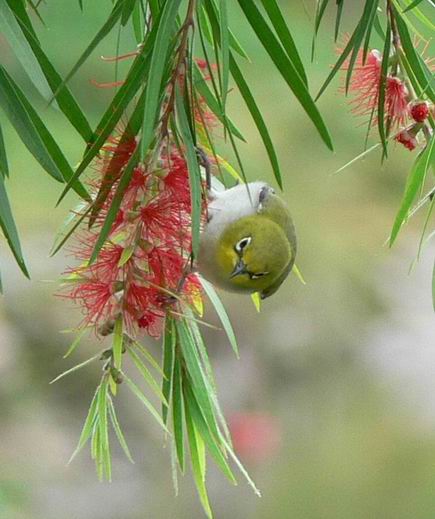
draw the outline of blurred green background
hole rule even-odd
[[[416,253],[422,219],[417,219],[405,228],[392,251],[385,246],[414,153],[392,145],[390,159],[381,167],[379,154],[370,155],[339,175],[330,174],[362,151],[366,129],[351,116],[336,81],[318,103],[333,136],[336,152],[330,154],[233,4],[230,21],[253,61],[242,66],[267,119],[285,174],[285,195],[292,209],[299,237],[298,264],[308,284],[304,286],[293,276],[273,298],[265,302],[260,315],[244,296],[222,294],[239,338],[241,360],[235,360],[223,332],[204,330],[217,378],[219,394],[227,416],[245,426],[245,435],[236,432],[240,453],[263,495],[259,500],[242,480],[233,488],[210,463],[208,482],[211,501],[217,519],[433,519],[435,515],[435,334],[430,286],[434,246],[428,247],[410,276],[408,269]],[[91,336],[71,360],[61,359],[72,337],[58,332],[79,322],[79,314],[69,303],[54,297],[58,277],[71,260],[67,255],[47,256],[56,231],[74,201],[72,196],[57,209],[53,208],[62,188],[39,168],[0,114],[10,158],[11,176],[8,187],[32,278],[29,282],[20,275],[3,240],[0,244],[0,262],[5,294],[0,300],[0,517],[6,519],[186,519],[203,517],[190,474],[180,480],[180,494],[176,498],[172,489],[169,448],[162,447],[162,435],[140,404],[122,390],[118,400],[118,414],[137,463],[130,465],[113,441],[114,482],[99,484],[87,449],[69,466],[65,465],[75,446],[101,367],[92,365],[50,387],[49,380],[103,346]],[[40,5],[47,27],[38,26],[42,44],[61,72],[66,74],[109,12],[110,1],[86,2],[83,16],[74,0],[59,0]],[[336,57],[332,40],[334,12],[328,12],[321,29],[314,63],[310,63],[313,2],[280,2],[307,68],[312,92],[317,91]],[[116,30],[99,48],[71,83],[75,94],[94,125],[114,91],[99,90],[89,80],[113,81],[115,67],[101,61],[98,56],[116,54]],[[0,38],[1,60],[34,100],[73,165],[80,160],[84,145],[61,114],[45,107],[17,63],[7,43]],[[240,148],[251,180],[273,180],[265,152],[236,90],[229,95],[230,112],[250,141]],[[246,444],[246,428],[260,447],[274,436],[274,444],[261,455]],[[354,21],[359,2],[354,2],[344,17],[348,28]],[[134,45],[128,29],[122,37],[121,50],[130,51]],[[270,423],[271,431],[255,425],[259,418]],[[159,345],[149,342],[150,348],[159,356]],[[211,310],[205,318],[218,323]]]

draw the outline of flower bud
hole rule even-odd
[[[413,119],[417,122],[424,122],[427,118],[429,114],[429,107],[427,102],[418,101],[412,105],[410,109],[410,113]]]
[[[410,131],[406,130],[402,130],[399,134],[396,135],[395,140],[403,145],[409,150],[411,151],[415,149],[417,145],[417,140]]]

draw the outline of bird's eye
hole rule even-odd
[[[269,272],[257,272],[259,273],[254,273],[250,275],[251,279],[257,279],[269,274]]]
[[[235,246],[235,248],[236,252],[241,253],[251,242],[252,238],[249,236],[241,239]]]

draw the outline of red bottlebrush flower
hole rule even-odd
[[[363,64],[363,55],[362,51],[359,52],[350,83],[350,92],[356,95],[350,103],[352,107],[352,112],[356,115],[370,115],[376,107],[378,102],[381,71],[381,65],[382,57],[379,51],[373,50],[367,54],[366,62]],[[347,66],[343,67],[346,71]]]
[[[126,329],[133,334],[142,331],[155,338],[161,334],[163,320],[170,301],[173,305],[176,298],[170,299],[172,293],[194,307],[199,295],[199,284],[195,275],[188,275],[189,255],[191,251],[191,208],[189,178],[186,162],[174,146],[170,154],[163,147],[154,169],[141,163],[135,169],[106,242],[94,263],[88,263],[100,231],[108,214],[119,179],[108,184],[109,192],[101,207],[91,231],[83,231],[72,253],[82,264],[67,271],[67,297],[74,299],[83,309],[86,324],[95,324],[98,334],[121,314]],[[105,147],[106,155],[96,163],[100,178],[90,181],[91,188],[100,193],[109,176],[119,169],[116,175],[120,176],[136,145],[135,139],[128,141],[128,146],[119,146],[115,137]]]
[[[410,132],[406,130],[402,130],[401,132],[396,135],[395,140],[405,146],[407,149],[411,151],[415,149],[418,143],[417,140],[414,135]]]
[[[376,125],[377,121],[377,110],[379,99],[379,93],[380,89],[382,56],[378,50],[372,50],[367,56],[366,62],[363,64],[363,52],[359,51],[356,63],[350,83],[349,90],[354,96],[350,103],[352,107],[352,113],[356,115],[374,116],[372,119],[372,125]],[[385,90],[385,120],[390,129],[405,125],[408,115],[409,92],[403,81],[397,77],[388,75],[386,79]],[[343,67],[346,71],[347,66]]]
[[[427,118],[429,114],[429,106],[427,102],[417,101],[419,102],[414,103],[410,108],[410,114],[414,121],[421,123],[425,121]]]
[[[392,128],[405,124],[408,113],[408,90],[403,82],[398,77],[387,77],[386,82],[386,90],[385,94],[386,106],[386,112],[387,120],[389,120]]]

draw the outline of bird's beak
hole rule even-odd
[[[230,276],[230,280],[231,279],[241,274],[246,273],[246,266],[242,259],[239,259],[239,260],[235,266]]]

